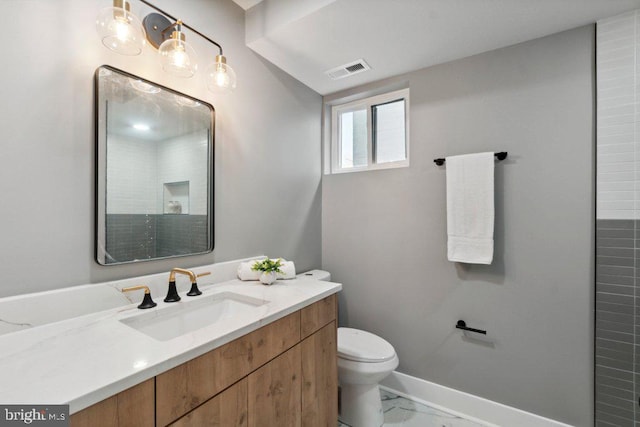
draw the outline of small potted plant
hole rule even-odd
[[[280,258],[273,260],[268,258],[261,261],[256,261],[251,268],[252,270],[257,271],[261,271],[260,282],[266,285],[269,285],[276,281],[277,273],[282,273],[281,267],[282,263]]]

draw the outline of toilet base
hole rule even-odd
[[[340,420],[352,427],[381,427],[384,422],[384,416],[382,408],[379,388],[378,384],[368,384],[364,385],[350,384],[341,384],[341,405]]]

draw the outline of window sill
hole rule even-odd
[[[408,160],[403,160],[405,161],[392,162],[377,164],[369,166],[348,168],[342,168],[333,170],[325,174],[326,175],[340,174],[360,172],[372,171],[388,169],[403,168],[411,166],[410,165]]]

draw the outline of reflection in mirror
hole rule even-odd
[[[142,261],[210,252],[213,248],[213,157],[214,111],[211,105],[107,66],[102,66],[96,71],[97,157],[97,228],[96,233],[97,261],[104,265]]]

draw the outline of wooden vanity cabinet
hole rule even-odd
[[[206,401],[299,342],[300,338],[300,312],[298,311],[187,362],[156,377],[156,417],[157,425],[164,426],[171,423]]]
[[[326,298],[161,374],[156,377],[73,415],[70,422],[73,427],[92,426],[160,426],[193,427],[214,426],[265,427],[274,426],[335,427],[337,420],[337,299],[335,294]]]
[[[198,427],[203,426],[236,426],[261,427],[276,426],[335,427],[337,420],[337,340],[336,331],[337,299],[335,294],[315,303],[156,377],[156,420],[158,426],[174,425]],[[228,417],[237,419],[237,424],[216,424],[217,413],[210,408],[218,403],[210,403],[230,390],[226,387],[241,379],[247,380],[247,416],[245,420],[241,405]],[[235,401],[242,398],[234,391],[230,400]]]
[[[70,418],[70,427],[93,427],[97,426],[114,427],[153,427],[155,424],[155,416],[154,412],[155,404],[154,390],[156,381],[152,378],[74,414]]]

